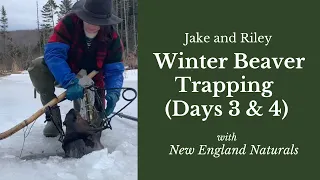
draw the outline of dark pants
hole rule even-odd
[[[55,98],[56,98],[55,91],[55,81],[54,77],[44,62],[43,57],[40,57],[33,60],[32,61],[30,66],[28,69],[29,75],[32,83],[36,90],[40,95],[40,98],[43,105],[47,104],[50,101]]]

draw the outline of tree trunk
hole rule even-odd
[[[115,5],[116,3],[115,8],[116,8],[115,12],[117,16],[119,16],[118,9],[118,0],[115,0]],[[117,23],[116,28],[118,32],[119,30],[118,24]]]
[[[4,54],[6,54],[6,37],[7,39],[6,34],[5,32],[3,37],[4,39]]]
[[[43,49],[46,43],[46,39],[47,33],[46,32],[46,28],[44,28],[42,32],[43,33],[42,37],[43,43]]]
[[[40,56],[42,54],[41,51],[41,46],[42,48],[41,43],[41,34],[39,26],[40,26],[39,17],[38,10],[39,12],[38,7],[38,1],[36,2],[37,8],[37,23],[38,27],[39,41],[39,50]]]
[[[54,13],[52,5],[53,6],[51,3],[51,11],[52,15],[51,19],[52,17],[52,21],[53,27],[52,25],[53,29],[55,25],[54,24]]]
[[[124,17],[125,27],[125,31],[126,45],[126,51],[125,55],[126,57],[129,51],[128,50],[129,43],[128,42],[128,30],[127,15],[126,4],[126,0],[124,0],[124,9],[123,7],[124,11]]]
[[[124,27],[123,29],[123,22],[121,22],[121,26],[120,35],[122,38],[123,31]],[[120,9],[124,8],[123,7],[123,4],[124,0],[120,0]],[[123,15],[123,11],[120,10],[120,18],[123,19],[124,19]]]
[[[133,37],[134,43],[134,47],[135,49],[137,44],[136,33],[136,25],[135,10],[135,4],[136,6],[135,0],[131,0],[133,1]]]

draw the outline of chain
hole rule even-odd
[[[137,91],[133,88],[128,87],[116,88],[110,88],[108,89],[93,87],[94,86],[87,88],[93,91],[97,94],[98,98],[97,97],[99,105],[102,106],[101,98],[99,95],[98,90],[106,90],[117,89],[121,89],[125,90],[122,93],[122,98],[127,101],[129,101],[128,103],[119,110],[109,117],[107,115],[105,111],[103,109],[103,113],[104,117],[102,118],[102,122],[101,126],[102,126],[100,130],[111,129],[112,131],[111,121],[113,117],[117,115],[124,109],[129,105],[136,99],[137,95]],[[125,96],[125,92],[129,91],[129,90],[133,91],[135,95],[134,96],[133,98],[126,98]]]
[[[106,90],[116,89],[120,89],[124,90],[122,93],[122,98],[127,101],[129,101],[128,103],[119,110],[117,112],[113,112],[111,116],[109,118],[107,115],[104,109],[102,109],[103,117],[102,116],[102,121],[99,128],[94,128],[98,130],[95,132],[99,132],[102,131],[106,129],[111,129],[112,131],[111,121],[113,117],[117,115],[121,117],[121,113],[120,112],[133,102],[136,99],[137,95],[137,91],[133,88],[127,87],[123,87],[121,88],[109,88]],[[104,88],[99,88],[95,86],[92,86],[85,88],[92,91],[99,97],[97,98],[96,98],[99,104],[97,105],[102,107],[103,104],[99,95],[98,90],[102,90],[105,92],[106,89]],[[57,125],[54,122],[54,124],[59,131],[60,136],[59,141],[62,142],[65,136],[64,132],[59,129]],[[134,92],[134,97],[132,98],[126,98],[125,96],[125,92],[129,91],[129,90]],[[50,112],[51,108],[49,107],[45,109],[47,110],[45,111],[49,112],[49,116],[48,119],[49,119],[53,118],[50,116],[52,116]],[[65,98],[58,103],[60,103],[66,100],[66,98]],[[97,111],[97,110],[94,105],[93,108],[93,109]]]

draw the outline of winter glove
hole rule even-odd
[[[92,79],[91,79],[87,76],[83,76],[83,77],[79,79],[77,78],[71,81],[71,85],[68,86],[66,93],[66,97],[67,99],[73,101],[71,100],[82,99],[84,95],[84,88],[91,86],[94,83]]]
[[[105,99],[107,100],[107,105],[105,111],[106,115],[108,116],[114,111],[116,104],[117,103],[119,99],[119,95],[115,92],[110,92],[106,95]]]
[[[80,99],[78,98],[83,98],[84,94],[83,96],[83,87],[78,84],[79,81],[76,77],[75,79],[71,81],[71,85],[68,86],[66,93],[66,97],[67,99],[72,101],[73,100]]]
[[[86,88],[92,86],[94,83],[94,81],[90,78],[87,76],[82,76],[84,77],[80,78],[78,83],[80,83],[78,84],[84,88]]]

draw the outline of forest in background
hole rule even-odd
[[[34,24],[38,27],[33,30],[24,30],[8,31],[8,22],[10,21],[7,14],[15,12],[7,12],[6,8],[0,4],[1,8],[0,13],[0,75],[19,72],[27,69],[32,59],[43,55],[43,48],[52,32],[54,27],[60,19],[62,17],[70,11],[72,6],[76,2],[71,0],[47,0],[46,4],[40,8],[37,1],[35,5],[37,8],[36,16],[37,20]],[[137,0],[113,0],[113,12],[124,21],[116,26],[118,33],[119,33],[124,45],[124,62],[127,69],[134,69],[138,68],[138,59],[137,50],[138,46],[137,17],[137,12],[138,5]],[[40,16],[42,20],[40,21]]]

